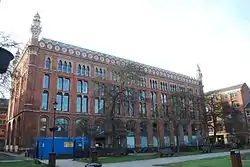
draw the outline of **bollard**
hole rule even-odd
[[[49,155],[49,165],[47,166],[52,167],[56,167],[56,153],[54,152],[50,152]]]
[[[235,148],[235,150],[231,150],[230,153],[231,160],[232,166],[233,167],[242,167],[242,162],[241,157],[240,150],[236,150]]]
[[[98,155],[97,151],[93,150],[92,149],[91,156],[91,162],[93,163],[98,162],[98,158],[96,157],[98,156],[97,153]]]

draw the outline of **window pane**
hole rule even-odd
[[[57,118],[56,120],[56,124],[58,128],[59,129],[55,132],[55,136],[58,137],[68,137],[68,121],[66,119],[62,118]]]
[[[77,73],[80,74],[81,74],[81,65],[79,64],[77,69]]]
[[[64,111],[68,112],[69,110],[69,96],[68,95],[64,95],[63,98],[63,111]]]
[[[99,113],[104,113],[104,100],[102,98],[100,101],[100,109]]]
[[[63,88],[64,91],[69,92],[70,88],[70,80],[68,79],[64,79],[64,83]]]
[[[88,112],[88,97],[85,96],[83,99],[83,112],[86,113]]]
[[[61,71],[62,71],[62,61],[60,61],[62,60],[58,61],[58,70]]]
[[[71,63],[69,61],[68,68],[68,73],[71,73],[72,67]]]
[[[84,81],[83,86],[83,93],[88,93],[88,82],[86,81]]]
[[[47,111],[48,109],[48,92],[43,92],[42,97],[42,109],[43,111]]]
[[[128,113],[129,111],[129,101],[126,101],[125,104],[124,108],[125,106],[125,112]]]
[[[65,61],[63,65],[63,72],[67,72],[67,62]]]
[[[40,137],[46,137],[46,134],[47,128],[46,124],[40,124]]]
[[[102,78],[105,79],[106,79],[106,70],[104,68],[103,73],[103,74]]]
[[[45,67],[46,69],[50,69],[51,65],[51,63],[50,58],[47,58]]]
[[[82,76],[86,75],[85,74],[85,66],[82,66]]]
[[[89,66],[87,66],[86,71],[86,75],[88,78],[89,74]]]
[[[57,83],[57,90],[62,90],[63,84],[63,78],[61,77],[59,77]]]
[[[82,92],[82,83],[83,82],[79,81],[77,83],[77,92],[80,93]]]
[[[82,99],[79,95],[77,98],[77,103],[76,110],[77,112],[81,112],[82,100]]]
[[[62,96],[63,95],[59,94],[57,96],[57,105],[56,109],[57,111],[61,111],[62,109]]]
[[[49,75],[44,75],[43,86],[43,88],[48,89],[49,87],[49,82],[50,78]]]
[[[42,118],[41,117],[40,122],[46,123],[47,122],[47,118]]]
[[[98,113],[99,109],[99,99],[95,99],[95,113]]]

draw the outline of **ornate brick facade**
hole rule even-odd
[[[123,65],[132,61],[105,54],[43,38],[38,40],[41,29],[40,24],[40,17],[37,13],[33,21],[31,43],[27,46],[22,54],[22,57],[16,68],[20,77],[13,81],[13,91],[10,103],[8,115],[6,142],[6,148],[10,150],[31,147],[34,139],[38,137],[43,133],[43,136],[52,136],[48,129],[53,126],[53,102],[57,100],[58,91],[57,87],[58,81],[58,77],[66,78],[70,80],[70,91],[66,93],[69,98],[69,104],[67,112],[56,112],[56,118],[63,118],[67,120],[67,136],[72,137],[76,136],[76,121],[83,118],[94,122],[104,118],[95,112],[93,81],[106,82],[112,82],[109,66],[118,65]],[[153,128],[152,124],[156,122],[159,129],[159,143],[164,145],[164,126],[167,121],[160,117],[152,117],[150,99],[150,91],[152,91],[150,80],[155,80],[157,87],[153,89],[157,96],[157,102],[160,107],[161,103],[161,93],[167,94],[167,104],[170,104],[170,97],[174,92],[187,91],[191,91],[196,99],[202,99],[203,93],[203,88],[201,80],[201,73],[198,67],[198,79],[196,79],[180,74],[138,63],[136,64],[142,67],[147,74],[145,79],[146,83],[145,87],[138,87],[137,91],[143,89],[146,93],[146,103],[147,117],[142,119],[140,116],[138,108],[138,100],[135,105],[135,116],[126,115],[123,108],[121,106],[121,114],[119,118],[126,126],[130,121],[134,122],[135,146],[141,146],[140,131],[140,122],[147,121],[147,141],[148,145],[153,144]],[[87,113],[79,113],[76,106],[77,100],[77,83],[79,79],[88,82],[88,91],[86,95],[88,98]],[[201,123],[196,116],[189,124],[187,129],[189,141],[192,139],[192,126],[193,122],[197,125]],[[96,78],[95,73],[96,67],[105,69],[105,79]],[[79,63],[88,69],[88,75],[82,76],[78,75],[78,69]],[[204,108],[202,100],[200,100],[198,107],[194,112],[198,115],[202,112]],[[62,70],[58,70],[60,65],[59,60],[68,64],[66,71]],[[43,105],[42,95],[45,90],[48,94],[48,103]],[[43,84],[45,75],[49,75],[49,84],[48,88],[44,88]],[[170,142],[174,143],[173,127],[169,123],[170,131]],[[183,128],[180,126],[180,142],[184,143],[184,137]],[[162,83],[166,83],[166,89],[160,88]],[[201,129],[196,129],[198,134]],[[46,118],[42,122],[41,118]],[[204,132],[206,130],[201,126]],[[43,127],[43,132],[40,131]],[[182,90],[178,87],[181,86]]]

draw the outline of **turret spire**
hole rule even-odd
[[[197,80],[202,81],[202,76],[203,78],[199,64],[197,64],[196,77]]]
[[[40,23],[41,25],[40,16],[38,13],[34,16],[33,21],[31,27],[31,34],[32,32],[31,43],[32,45],[36,45],[38,41],[39,36],[41,32],[41,27]]]

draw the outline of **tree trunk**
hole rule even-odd
[[[179,138],[179,132],[178,134],[179,128],[175,128],[174,131],[176,133],[174,133],[176,137],[176,150],[178,154],[180,149]],[[176,126],[174,127],[178,127],[180,126]]]
[[[214,126],[214,131],[212,143],[213,146],[216,142],[216,137],[217,139],[216,133],[217,135],[217,129],[216,128],[218,127]]]

